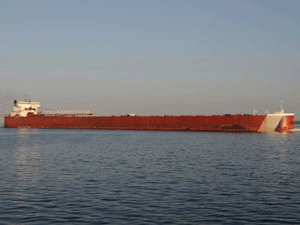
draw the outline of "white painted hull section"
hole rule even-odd
[[[259,132],[274,132],[278,126],[283,116],[282,114],[267,114],[267,115],[264,121],[259,130]]]

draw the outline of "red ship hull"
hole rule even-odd
[[[5,117],[5,128],[40,128],[63,129],[98,129],[133,130],[163,130],[186,131],[212,131],[235,132],[258,132],[266,117],[261,115],[228,115],[206,116],[135,116],[131,117],[121,116],[58,116],[33,115],[29,115],[26,117],[11,117],[9,116]],[[293,118],[290,118],[283,129],[292,129],[291,119],[293,123]]]
[[[282,131],[294,129],[294,116],[292,115],[288,115],[290,116],[285,116],[283,120],[282,119],[277,129],[277,131]]]

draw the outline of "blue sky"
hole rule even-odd
[[[113,114],[134,113],[146,115],[157,114],[205,114],[250,113],[254,107],[262,110],[279,110],[280,98],[285,101],[286,111],[300,113],[299,94],[300,74],[299,9],[300,1],[294,0],[283,1],[279,0],[252,1],[248,0],[186,1],[151,0],[147,1],[116,0],[98,1],[81,0],[22,1],[0,1],[0,80],[0,99],[1,113],[10,112],[11,100],[29,98],[38,101],[46,108],[88,108],[98,114]]]

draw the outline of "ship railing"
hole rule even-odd
[[[43,110],[45,111],[41,111],[38,113],[43,115],[50,116],[64,115],[66,116],[71,115],[77,116],[75,115],[93,115],[94,113],[88,110]]]

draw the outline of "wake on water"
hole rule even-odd
[[[288,131],[299,132],[300,130],[300,128],[295,128]]]

